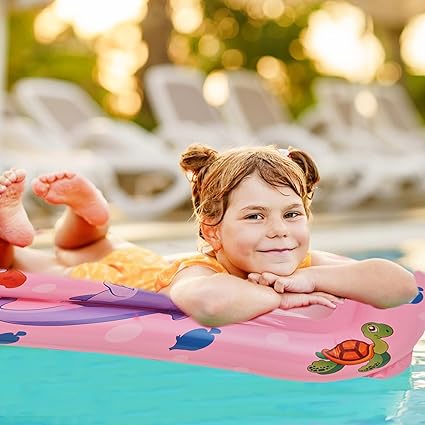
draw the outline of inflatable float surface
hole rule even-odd
[[[181,312],[166,296],[116,285],[108,282],[95,282],[9,270],[0,270],[0,344],[8,345],[110,353],[215,367],[291,380],[324,382],[368,376],[382,378],[398,374],[410,365],[413,348],[425,330],[425,304],[423,297],[425,274],[417,272],[418,295],[411,303],[395,308],[383,310],[348,300],[334,310],[319,306],[315,306],[287,311],[277,310],[247,322],[214,328],[202,326]]]

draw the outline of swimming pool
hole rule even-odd
[[[376,425],[383,424],[414,425],[425,424],[425,341],[416,346],[412,367],[399,376],[385,380],[362,379],[324,384],[291,382],[227,371],[123,357],[86,353],[17,348],[5,346],[0,347],[0,361],[2,365],[2,381],[0,403],[0,425],[68,425],[121,424],[166,425],[170,424],[225,425],[235,424],[254,425],[330,425]],[[357,258],[380,256],[397,260],[403,253],[399,250],[387,250],[382,252],[356,253]]]

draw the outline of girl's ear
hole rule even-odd
[[[210,225],[203,223],[200,224],[202,234],[206,242],[212,247],[214,251],[218,251],[220,250],[222,246],[221,244],[221,240],[219,232],[219,225]]]

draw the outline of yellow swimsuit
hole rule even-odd
[[[170,264],[165,258],[147,249],[139,247],[133,247],[125,249],[116,250],[97,262],[93,262],[83,263],[74,267],[71,273],[71,277],[78,279],[88,279],[98,281],[106,281],[127,286],[156,292],[170,285],[175,275],[184,268],[196,265],[207,267],[219,273],[228,273],[226,269],[215,259],[203,254],[198,254],[177,260]],[[309,267],[311,264],[311,256],[309,253],[298,268]]]

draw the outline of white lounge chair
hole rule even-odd
[[[202,72],[193,68],[169,64],[152,66],[145,72],[145,89],[154,113],[159,122],[157,133],[161,138],[168,141],[177,149],[181,150],[191,143],[205,143],[215,148],[220,149],[228,147],[255,144],[255,139],[248,133],[235,126],[230,125],[225,122],[217,109],[207,103],[203,95],[203,87],[205,76]]]
[[[267,129],[262,132],[254,133],[251,127],[253,122],[258,122],[258,114],[270,121],[273,115],[276,124],[278,112],[275,104],[270,111],[258,97],[253,101],[258,110],[251,109],[252,114],[244,119],[246,110],[239,105],[224,111],[230,119],[226,122],[217,109],[207,103],[203,96],[203,87],[205,75],[196,69],[173,65],[158,65],[148,69],[145,75],[145,88],[152,108],[160,123],[158,133],[164,139],[172,142],[177,135],[177,143],[184,141],[184,146],[180,145],[179,149],[192,142],[203,142],[219,149],[231,146],[259,144],[276,144],[285,147],[292,145],[309,151],[316,157],[323,172],[323,178],[317,198],[322,199],[336,209],[352,206],[371,193],[373,188],[359,183],[358,190],[345,190],[348,184],[358,184],[364,171],[363,166],[350,169],[351,162],[344,164],[333,155],[332,151],[322,140],[299,127],[281,124],[270,131]],[[335,173],[336,166],[339,172]]]
[[[337,79],[329,78],[318,78],[314,85],[314,91],[318,101],[318,106],[307,113],[303,118],[303,123],[329,136],[340,149],[360,148],[381,154],[397,154],[404,153],[408,150],[425,151],[425,134],[419,123],[418,114],[406,93],[398,84],[390,87],[376,84],[364,85],[351,83]],[[350,144],[346,144],[349,137]]]
[[[167,149],[162,140],[133,123],[117,120],[107,117],[99,106],[77,85],[66,81],[40,78],[26,78],[17,82],[14,87],[13,94],[20,109],[38,124],[45,133],[51,135],[44,146],[38,146],[43,152],[59,151],[67,155],[73,155],[86,149],[114,171],[115,180],[106,193],[107,198],[130,217],[146,219],[155,217],[173,209],[189,199],[189,186],[183,174],[179,169],[177,157]],[[116,183],[128,177],[135,183],[133,187],[141,189],[147,175],[149,184],[154,184],[159,192],[151,193],[145,190],[130,194]],[[30,140],[27,146],[34,147]]]
[[[52,149],[46,150],[46,146],[53,141],[49,133],[45,132],[30,119],[22,116],[10,115],[3,117],[2,125],[0,149],[2,164],[1,172],[11,167],[24,168],[27,172],[28,181],[41,174],[57,171],[63,169],[76,172],[87,177],[92,181],[105,193],[112,193],[116,184],[114,175],[110,167],[103,161],[87,150],[81,150],[69,152]],[[32,198],[32,192],[27,184],[25,195],[27,204],[31,204]]]
[[[378,105],[375,122],[374,131],[382,140],[391,137],[393,146],[401,152],[408,150],[424,155],[425,153],[425,129],[421,118],[412,100],[404,89],[399,83],[391,86],[386,86],[375,84],[372,88],[373,93],[377,100]]]
[[[320,78],[314,85],[314,90],[319,103],[307,112],[302,119],[303,124],[316,133],[331,140],[338,151],[357,157],[374,178],[380,188],[376,193],[382,197],[397,197],[409,187],[412,193],[423,194],[425,189],[424,181],[425,177],[425,169],[423,165],[425,150],[421,150],[416,142],[409,147],[409,134],[401,132],[396,132],[384,124],[383,109],[379,97],[375,96],[376,86],[365,86],[329,78]],[[361,98],[377,109],[360,113]]]
[[[321,200],[326,202],[328,209],[340,209],[347,208],[360,203],[374,194],[377,186],[381,184],[381,176],[365,167],[365,159],[359,154],[339,151],[325,138],[317,136],[300,125],[295,123],[291,120],[289,112],[282,104],[268,89],[258,74],[252,71],[244,70],[227,73],[229,89],[229,97],[223,108],[226,117],[239,125],[247,131],[251,131],[262,143],[267,144],[271,143],[283,146],[290,145],[304,150],[312,154],[318,164],[322,177],[320,186],[324,192]]]

